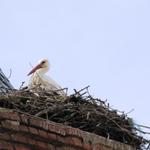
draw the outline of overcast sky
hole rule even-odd
[[[149,117],[150,111],[150,30],[150,0],[12,0],[0,0],[0,66],[6,75],[9,76],[10,70],[12,68],[12,74],[10,80],[13,85],[17,88],[21,85],[22,81],[27,81],[28,79],[27,74],[31,68],[30,64],[35,65],[39,59],[47,57],[50,61],[52,66],[48,74],[60,84],[61,86],[69,88],[70,94],[74,89],[80,89],[90,84],[90,91],[93,96],[100,98],[103,100],[108,99],[111,107],[127,112],[134,108],[134,111],[129,114],[137,123],[150,126],[150,121]]]

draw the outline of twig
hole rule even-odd
[[[141,125],[134,123],[136,125],[140,127],[150,129],[150,127],[149,126]]]
[[[8,79],[10,79],[12,74],[12,69],[10,67],[10,71],[9,74]]]
[[[135,110],[133,109],[130,110],[130,111],[125,114],[127,115]]]
[[[146,134],[150,134],[150,132],[146,132],[136,128],[135,129],[141,133]]]
[[[86,89],[87,91],[90,86],[89,85],[85,87],[78,91],[77,92],[79,93]]]
[[[25,82],[23,81],[20,86],[19,89],[22,89]]]

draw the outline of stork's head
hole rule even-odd
[[[41,60],[40,60],[38,64],[28,73],[28,76],[32,74],[33,73],[37,72],[42,73],[46,73],[49,69],[50,65],[48,59],[43,59]]]

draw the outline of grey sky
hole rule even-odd
[[[14,86],[17,88],[21,85],[21,82],[28,79],[27,74],[31,68],[28,62],[30,62],[34,65],[40,59],[44,57],[48,57],[52,65],[49,75],[57,81],[61,85],[69,88],[71,92],[74,88],[79,89],[87,85],[91,85],[91,94],[104,100],[107,99],[112,107],[128,112],[133,108],[136,110],[130,114],[138,123],[150,126],[150,122],[148,114],[150,113],[149,107],[150,103],[150,46],[150,23],[149,19],[150,11],[150,0],[74,0],[21,0],[0,0],[0,64],[5,74],[9,76],[9,69],[12,68],[12,75],[10,79]]]

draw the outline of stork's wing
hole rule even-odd
[[[58,84],[50,77],[45,75],[46,76],[42,79],[46,80],[44,81],[51,85],[57,89],[62,89],[62,87]]]
[[[50,77],[45,75],[43,79],[45,80],[44,83],[48,85],[45,86],[49,87],[50,90],[58,90],[58,93],[62,95],[66,95],[66,94],[62,89],[62,87],[58,84]],[[59,90],[60,90],[60,91],[59,92]]]

